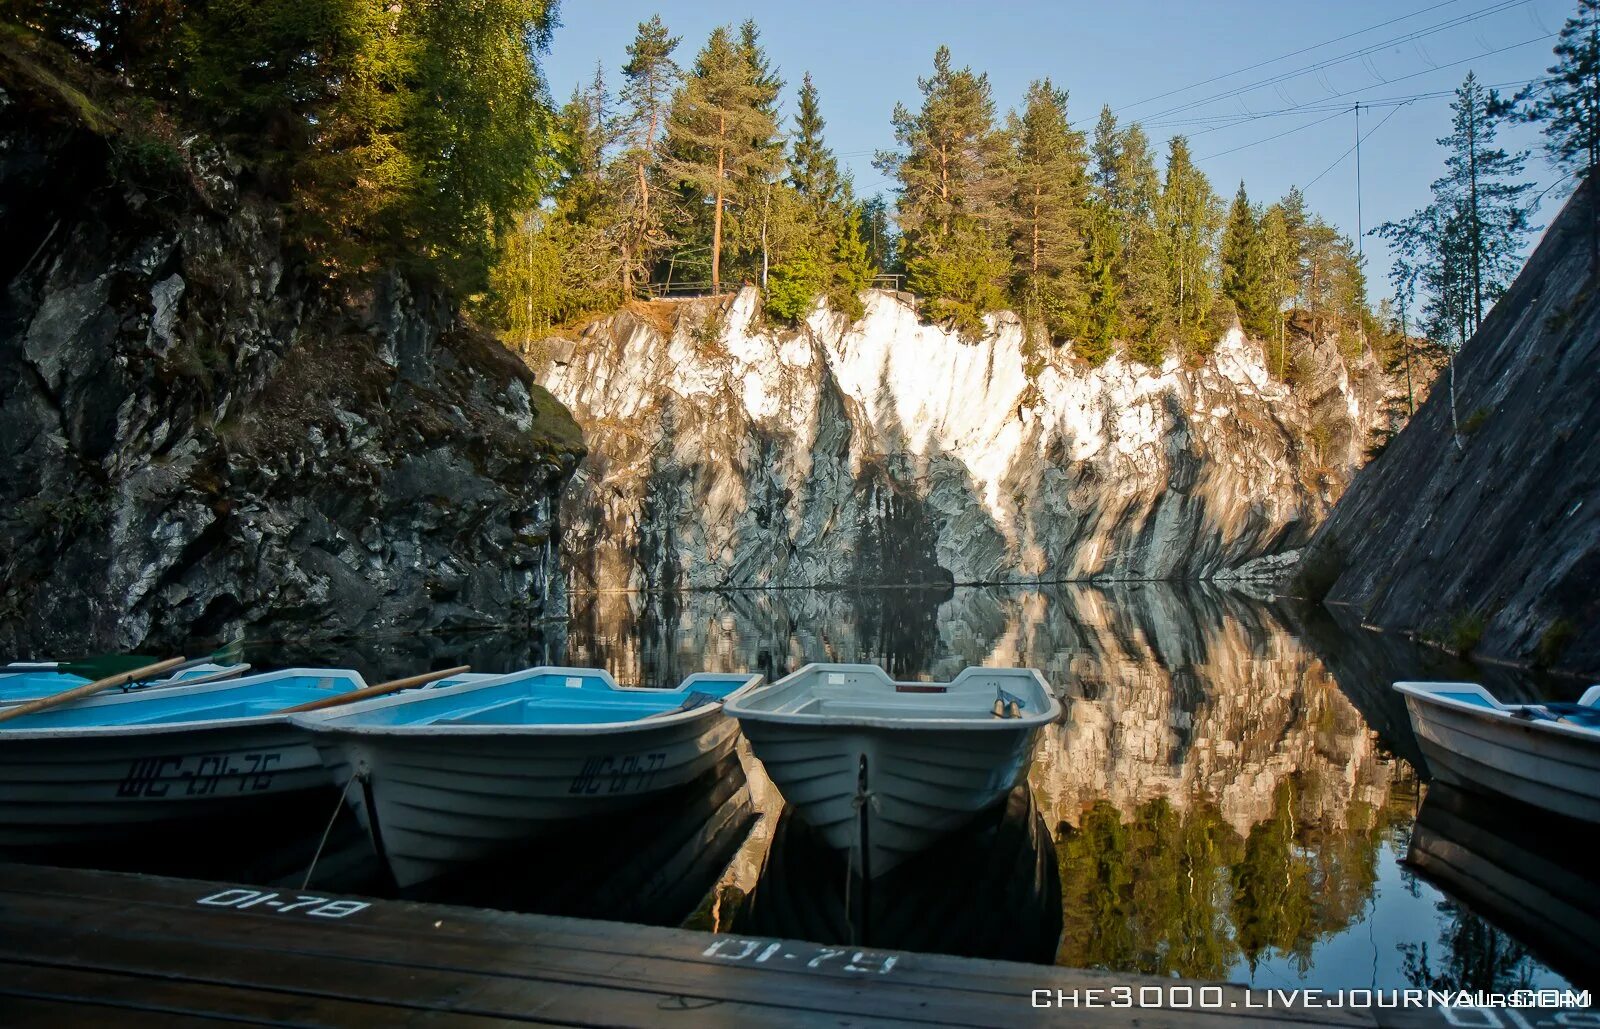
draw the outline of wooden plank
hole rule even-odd
[[[59,965],[208,984],[295,991],[310,996],[388,1005],[405,1010],[444,1010],[466,1015],[587,1025],[600,1017],[623,1024],[696,1024],[705,1008],[715,1006],[720,1016],[772,1026],[812,1027],[823,1016],[840,1025],[994,1025],[993,1001],[940,1002],[937,1011],[916,987],[874,985],[788,982],[781,991],[750,981],[757,976],[738,969],[716,969],[721,974],[667,977],[645,959],[613,955],[603,966],[594,955],[560,965],[502,945],[451,940],[446,952],[398,940],[390,958],[341,954],[321,941],[300,940],[299,924],[205,914],[176,927],[165,917],[139,917],[137,906],[111,913],[95,901],[91,910],[67,911],[63,900],[54,919],[44,913],[29,919],[5,912],[0,958],[31,957]],[[1013,1001],[1025,1011],[1026,997]]]
[[[208,1017],[169,1014],[160,1012],[105,1008],[81,998],[68,1006],[58,1001],[0,994],[4,999],[3,1013],[6,1029],[60,1029],[65,1024],[114,1026],[119,1029],[214,1029],[229,1021],[226,1016]]]
[[[704,1023],[710,1010],[717,1019],[777,1025],[850,1024],[1041,1024],[1058,1021],[1065,1012],[1031,1007],[1031,990],[1176,984],[1171,980],[917,954],[853,956],[853,952],[792,941],[747,940],[665,929],[395,902],[375,902],[348,917],[332,920],[270,910],[257,898],[247,910],[195,903],[228,887],[178,880],[9,866],[0,871],[0,957],[45,959],[75,970],[143,976],[213,988],[278,991],[343,1004],[390,1004],[399,1010],[587,1024],[598,1016],[613,1024]],[[1359,1013],[1249,1008],[1221,1010],[1081,1009],[1070,1014],[1102,1024],[1220,1025],[1217,1016],[1319,1024],[1374,1025]],[[263,898],[269,892],[240,887],[236,897]],[[833,952],[815,968],[803,957]],[[880,970],[885,956],[896,959],[888,974]]]
[[[0,961],[0,1010],[5,1010],[9,1027],[13,1001],[20,999],[56,1010],[54,1025],[60,1025],[60,1005],[104,1009],[104,1024],[124,1025],[126,1020],[158,1016],[161,1020],[204,1021],[220,1019],[233,1023],[273,1026],[342,1026],[385,1023],[404,1013],[386,1006],[338,1002],[296,994],[241,987],[223,987],[73,967],[26,962]],[[437,1024],[448,1017],[440,1013],[424,1012],[417,1024]],[[472,1021],[473,1026],[488,1027],[513,1024],[502,1020],[481,1019]]]
[[[678,930],[402,902],[376,902],[356,919],[339,922],[338,933],[366,935],[394,932],[425,935],[430,947],[443,938],[539,945],[555,950],[611,957],[624,954],[720,968],[739,963],[727,957],[754,949],[755,956],[777,941],[792,951],[819,946],[800,942],[707,935]],[[901,952],[892,974],[897,983],[960,994],[985,993],[1011,1001],[1027,999],[1030,989],[1045,988],[1170,985],[1172,980],[1135,975]],[[25,889],[93,897],[121,905],[134,901],[192,911],[197,898],[225,888],[219,885],[109,873],[69,872],[16,866],[0,880],[0,893]],[[751,964],[752,974],[799,975],[809,983],[820,976],[855,981],[860,975],[842,969],[847,962],[835,959],[813,968],[784,964]],[[1370,1020],[1330,1011],[1315,1021],[1370,1025]],[[281,920],[258,906],[234,913],[256,919]],[[732,943],[710,957],[703,952],[719,938]],[[315,929],[305,928],[299,938],[309,942]],[[1249,1016],[1266,1017],[1268,1013],[1251,1009]],[[1235,1010],[1234,1017],[1246,1017],[1246,1011]]]

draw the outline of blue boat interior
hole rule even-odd
[[[61,729],[182,723],[269,715],[295,705],[360,688],[366,684],[352,672],[330,670],[288,675],[275,673],[189,688],[178,686],[94,698],[53,709],[20,716],[0,724],[0,735],[9,730]]]
[[[91,680],[74,673],[44,670],[0,674],[0,702],[7,703],[38,699],[88,684]],[[177,679],[198,678],[215,674],[217,665],[183,670],[172,677]],[[155,679],[109,691],[108,696],[148,687],[158,682],[165,682],[168,676],[160,676]]]
[[[392,702],[376,701],[348,713],[329,712],[328,723],[338,725],[444,725],[590,725],[632,721],[716,702],[751,680],[748,674],[701,673],[690,677],[676,689],[623,689],[598,670],[556,669],[492,680],[474,688],[452,692],[448,680],[435,688],[408,693]]]
[[[1600,729],[1600,708],[1584,702],[1546,702],[1501,706],[1484,692],[1476,690],[1434,690],[1432,696],[1493,711],[1505,712],[1515,717],[1533,720],[1560,720],[1589,729]]]

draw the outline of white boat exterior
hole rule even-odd
[[[1400,682],[1394,688],[1404,694],[1412,724],[1432,775],[1445,783],[1477,792],[1489,792],[1590,822],[1600,822],[1600,731],[1570,721],[1540,715],[1543,705],[1508,705],[1500,703],[1479,684]],[[1591,687],[1578,702],[1581,706],[1600,709],[1600,686]]]
[[[243,803],[326,786],[329,777],[306,733],[290,724],[286,715],[242,714],[237,699],[242,685],[259,692],[268,707],[273,684],[290,680],[298,684],[281,706],[288,706],[324,691],[345,692],[366,685],[357,671],[323,669],[291,669],[240,679],[91,698],[57,709],[15,719],[0,729],[0,850],[31,850],[117,839],[131,829],[204,818],[236,809]],[[196,716],[182,721],[149,721],[148,714],[180,704]]]
[[[603,670],[544,667],[498,676],[447,681],[423,693],[378,699],[295,717],[294,724],[310,732],[336,784],[346,784],[346,795],[401,888],[414,886],[463,865],[504,853],[569,819],[601,815],[642,804],[659,793],[687,784],[731,753],[739,730],[716,702],[686,710],[672,710],[701,683],[741,679],[730,697],[759,685],[761,676],[692,675],[676,690],[622,688]],[[507,688],[523,677],[565,676],[573,686],[619,697],[659,698],[665,709],[646,717],[571,723],[507,720],[506,704],[486,703],[473,696]]]
[[[1038,731],[1061,716],[1061,706],[1043,677],[1034,670],[967,668],[949,683],[897,683],[875,665],[812,664],[726,705],[727,713],[738,720],[754,752],[785,799],[835,848],[848,854],[855,869],[876,878],[1001,800],[1025,777]],[[1020,717],[996,717],[992,706],[1000,696],[1015,698],[1021,705]],[[860,846],[863,827],[868,846]]]

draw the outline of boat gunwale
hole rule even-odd
[[[813,662],[807,664],[763,688],[762,692],[774,690],[804,675],[833,671],[876,672],[885,685],[923,687],[938,686],[953,687],[965,677],[999,673],[1008,673],[1033,677],[1046,700],[1045,710],[1038,714],[1012,718],[995,718],[992,714],[962,716],[953,718],[829,714],[822,712],[786,712],[754,710],[730,697],[723,707],[730,716],[746,723],[823,728],[850,728],[910,731],[977,731],[990,732],[1041,728],[1060,719],[1063,708],[1052,687],[1039,671],[1031,668],[968,666],[947,682],[904,682],[892,679],[879,665]]]
[[[1518,710],[1543,707],[1539,703],[1511,705],[1501,702],[1480,684],[1461,682],[1425,682],[1402,681],[1393,683],[1393,689],[1421,705],[1432,705],[1452,712],[1473,715],[1484,722],[1523,727],[1533,730],[1552,733],[1593,744],[1600,741],[1600,731],[1558,718],[1524,718],[1517,715]],[[1475,693],[1489,702],[1490,706],[1455,699],[1443,694],[1447,690],[1452,693]],[[1592,687],[1583,695],[1586,701],[1599,687]],[[1428,708],[1420,707],[1416,714],[1426,716]]]
[[[727,702],[759,687],[765,678],[762,674],[699,672],[688,675],[673,689],[621,685],[604,669],[563,666],[536,666],[497,675],[415,691],[289,716],[292,725],[318,735],[380,736],[420,739],[446,737],[503,736],[593,736],[641,732],[681,725],[723,714]],[[718,700],[689,709],[667,710],[623,721],[596,723],[508,723],[449,724],[427,723],[366,724],[346,721],[355,716],[424,699],[465,694],[521,678],[530,678],[544,674],[600,677],[611,692],[623,695],[688,695],[695,680],[708,677],[744,679],[743,683]]]
[[[209,731],[291,724],[292,715],[279,711],[225,718],[103,725],[61,726],[45,728],[10,727],[0,722],[0,746],[7,741],[25,741],[132,737],[181,732]],[[294,667],[239,678],[211,681],[188,685],[180,683],[155,689],[139,689],[111,695],[90,697],[71,705],[70,710],[89,710],[151,700],[218,692],[266,680],[312,675],[323,677],[347,677],[353,681],[351,692],[367,687],[362,674],[353,669]]]

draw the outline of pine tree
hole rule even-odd
[[[1213,341],[1208,338],[1208,322],[1214,294],[1213,271],[1214,246],[1221,221],[1220,204],[1203,173],[1193,164],[1185,138],[1178,136],[1170,140],[1165,183],[1161,196],[1158,223],[1167,290],[1167,304],[1176,340],[1192,352],[1206,349]]]
[[[1268,254],[1262,223],[1251,206],[1242,180],[1231,208],[1219,255],[1222,293],[1234,306],[1244,332],[1254,339],[1266,339],[1274,332],[1277,303],[1270,276]]]
[[[940,47],[935,56],[933,76],[918,79],[924,103],[916,114],[897,104],[892,117],[899,151],[879,152],[874,166],[900,180],[899,223],[908,287],[928,299],[927,308],[935,318],[947,319],[967,333],[980,330],[982,314],[999,306],[1003,299],[1001,285],[1007,264],[1003,248],[1004,215],[1000,200],[1005,194],[1005,140],[994,124],[994,107],[987,78],[967,68],[954,69],[948,48]]]
[[[623,245],[623,272],[629,289],[647,276],[655,258],[669,242],[657,179],[662,140],[666,130],[671,99],[681,74],[672,56],[681,39],[670,34],[659,15],[638,24],[635,39],[627,46],[628,62],[623,66],[624,84],[620,97],[625,111],[619,130],[620,143],[624,150],[618,162],[629,180],[621,199],[627,230]]]
[[[666,170],[682,184],[694,209],[710,207],[712,220],[709,234],[710,276],[712,292],[720,292],[725,217],[730,201],[735,199],[746,208],[747,220],[763,199],[750,187],[772,171],[776,122],[770,108],[773,98],[743,39],[737,41],[726,27],[715,28],[675,96],[669,119]]]
[[[1526,198],[1533,184],[1518,180],[1526,161],[1527,152],[1510,152],[1494,145],[1505,107],[1493,91],[1485,90],[1470,71],[1450,106],[1454,114],[1451,134],[1438,142],[1447,148],[1446,175],[1433,184],[1435,199],[1460,211],[1464,220],[1469,317],[1472,332],[1480,326],[1489,308],[1508,286],[1519,265],[1519,253],[1528,229],[1529,206]]]
[[[1087,158],[1082,134],[1071,129],[1067,114],[1067,96],[1047,79],[1031,83],[1020,115],[1012,114],[1008,129],[1013,148],[1011,169],[1012,191],[1010,202],[1013,295],[1021,307],[1025,320],[1042,326],[1051,336],[1059,338],[1075,331],[1082,318],[1084,291],[1081,279],[1087,193]]]
[[[1566,20],[1554,50],[1558,62],[1548,69],[1549,78],[1527,89],[1518,98],[1522,118],[1543,123],[1547,154],[1558,167],[1579,175],[1580,181],[1590,183],[1586,199],[1589,210],[1589,251],[1591,276],[1600,272],[1600,198],[1595,195],[1600,186],[1595,173],[1600,170],[1600,0],[1578,0],[1576,13]]]

